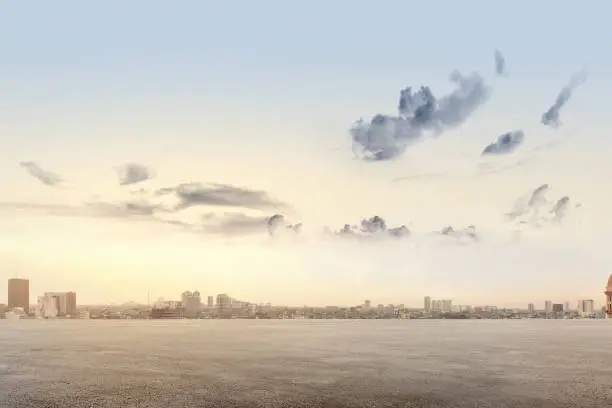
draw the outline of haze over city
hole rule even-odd
[[[31,298],[46,291],[76,291],[81,304],[148,301],[146,296],[175,298],[185,290],[199,289],[203,294],[230,293],[241,300],[297,305],[357,304],[364,300],[420,306],[425,295],[460,303],[520,307],[550,299],[560,302],[593,299],[601,306],[603,285],[611,270],[612,254],[607,246],[612,167],[606,112],[612,61],[596,41],[607,13],[557,3],[554,18],[546,19],[547,3],[479,4],[479,24],[465,24],[470,8],[449,2],[442,13],[437,4],[388,2],[379,5],[387,23],[368,30],[372,9],[324,3],[245,3],[239,6],[186,1],[179,6],[159,1],[123,4],[120,13],[108,4],[61,1],[31,7],[15,2],[1,6],[0,35],[19,40],[2,44],[0,71],[0,182],[4,188],[0,206],[0,304],[6,291],[6,277],[29,277]],[[463,95],[483,91],[451,117],[436,111],[435,119],[418,128],[411,116],[409,133],[395,132],[392,146],[383,131],[350,133],[361,117],[368,127],[375,114],[400,115],[384,123],[406,123],[398,103],[401,89],[429,86],[440,102],[458,86],[448,79],[455,69],[473,81]],[[405,225],[411,236],[357,240],[336,233],[346,225],[357,225],[373,216],[381,216],[389,229]],[[512,151],[483,150],[502,135],[521,130]],[[449,225],[461,233],[474,225],[478,240],[436,235]],[[180,189],[182,183],[203,183],[199,202]],[[539,208],[528,203],[536,188],[549,185]],[[269,221],[274,214],[283,214],[282,234],[272,234]],[[569,203],[563,217],[555,217],[554,204],[567,195]],[[520,21],[520,30],[504,30],[499,24]]]

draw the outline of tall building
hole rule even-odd
[[[564,309],[562,310],[566,313],[569,313],[570,309],[570,304],[567,300],[564,304]]]
[[[533,303],[529,303],[528,306],[528,313],[532,314],[535,313],[535,305]]]
[[[39,296],[36,309],[36,316],[40,318],[55,318],[58,314],[56,298],[52,296]]]
[[[365,300],[364,304],[364,308],[366,309],[370,309],[371,307],[371,300]]]
[[[604,293],[606,296],[606,317],[608,318],[612,318],[612,273],[609,277]]]
[[[443,300],[442,302],[442,306],[441,308],[443,312],[451,312],[452,310],[452,300]]]
[[[425,297],[424,298],[424,311],[427,313],[431,312],[432,305],[432,301],[431,297],[427,296]]]
[[[213,308],[214,304],[214,297],[212,296],[208,296],[207,301],[207,307],[209,308]]]
[[[29,308],[29,280],[21,278],[12,278],[8,280],[8,308],[11,309],[16,307],[23,308],[24,312],[28,312]]]
[[[216,302],[217,308],[218,315],[231,314],[231,298],[226,294],[218,294]]]
[[[46,292],[43,297],[53,299],[57,312],[57,316],[77,316],[76,301],[76,292]]]
[[[544,310],[545,308],[545,313],[550,314],[548,313],[552,313],[553,309],[552,305],[552,301],[548,300],[546,300]]]
[[[200,294],[196,289],[193,293],[189,291],[185,291],[182,295],[181,300],[183,311],[183,316],[189,318],[194,318],[199,317],[201,310],[201,298]]]
[[[578,310],[579,314],[583,317],[587,317],[593,314],[594,312],[594,302],[591,298],[587,300],[580,300],[578,304]]]

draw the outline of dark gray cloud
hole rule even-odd
[[[561,125],[560,118],[560,111],[567,102],[568,102],[572,95],[574,90],[585,82],[587,78],[587,72],[584,70],[573,76],[568,84],[561,90],[552,106],[544,113],[542,114],[541,121],[542,124],[555,128]]]
[[[128,163],[118,168],[118,172],[119,184],[124,186],[139,183],[146,180],[153,178],[154,176],[151,169],[143,165],[134,163]]]
[[[212,184],[192,183],[184,183],[174,187],[168,187],[157,190],[156,195],[160,195],[175,194],[180,203],[176,206],[175,210],[179,211],[190,207],[210,205],[215,206],[238,207],[262,210],[288,208],[287,204],[271,197],[267,192],[260,190],[255,190],[224,184],[210,183]]]
[[[496,141],[486,146],[480,155],[495,155],[506,154],[510,153],[514,151],[523,143],[524,139],[524,132],[521,130],[516,130],[504,134],[498,137]]]
[[[448,79],[456,85],[456,89],[449,94],[436,99],[429,87],[423,86],[416,92],[410,87],[401,90],[397,116],[378,114],[373,117],[369,123],[362,120],[357,121],[350,130],[353,143],[353,149],[360,159],[371,161],[389,160],[400,156],[405,150],[407,146],[421,139],[428,132],[435,134],[440,134],[449,129],[461,125],[481,106],[487,101],[490,95],[490,89],[480,75],[474,72],[468,75],[464,75],[457,71],[453,71]]]
[[[404,225],[388,229],[386,221],[381,217],[375,214],[375,216],[361,220],[359,227],[356,225],[345,224],[340,230],[333,232],[329,228],[325,228],[325,234],[332,235],[343,237],[365,238],[382,237],[390,237],[401,238],[410,236],[410,230]]]
[[[508,74],[506,68],[506,63],[505,58],[501,52],[502,51],[496,50],[495,50],[494,54],[495,66],[495,70],[497,75],[500,76],[504,76]]]
[[[27,170],[29,174],[37,179],[44,184],[50,186],[57,186],[61,184],[63,180],[60,176],[52,172],[45,170],[35,163],[30,161],[23,161],[18,163]]]

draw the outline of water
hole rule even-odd
[[[392,320],[328,321],[298,320],[104,321],[70,320],[0,321],[0,407],[398,407],[612,407],[612,322],[606,321],[548,320],[492,321]]]

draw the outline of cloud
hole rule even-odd
[[[560,111],[567,102],[568,102],[572,95],[574,90],[585,82],[587,78],[587,72],[584,70],[573,76],[568,84],[561,90],[552,106],[544,113],[542,114],[541,121],[542,124],[555,128],[559,127],[561,125],[560,118]]]
[[[342,237],[348,237],[364,239],[364,238],[387,237],[401,238],[410,236],[410,230],[404,225],[393,228],[388,228],[386,221],[381,217],[375,214],[375,216],[361,220],[360,226],[346,224],[339,230],[335,232],[326,227],[324,231],[326,235]]]
[[[267,217],[263,216],[253,216],[242,213],[225,212],[221,214],[209,213],[202,216],[202,224],[198,226],[201,232],[219,235],[241,236],[257,234],[264,234],[267,230]]]
[[[560,222],[566,217],[568,209],[570,205],[570,200],[569,196],[562,197],[556,202],[551,210],[552,217],[552,221],[556,222]]]
[[[97,200],[85,203],[84,207],[93,213],[99,216],[114,217],[130,217],[134,216],[143,217],[151,217],[158,212],[171,212],[163,206],[141,199],[139,200],[134,200],[111,202]]]
[[[526,225],[539,227],[546,223],[559,223],[564,220],[570,207],[570,196],[564,196],[552,202],[548,200],[547,196],[551,187],[547,184],[542,184],[531,192],[531,193],[518,198],[515,203],[512,211],[506,214],[511,220],[516,220],[518,225]],[[580,206],[576,204],[576,209]],[[545,210],[548,205],[549,209]]]
[[[515,201],[513,208],[510,212],[506,214],[510,219],[516,219],[533,211],[537,211],[539,207],[547,202],[546,195],[550,188],[548,184],[542,184],[531,192],[518,198]]]
[[[118,168],[118,172],[119,184],[123,186],[128,185],[139,183],[146,180],[150,179],[154,177],[151,170],[147,167],[139,164],[133,163],[128,163]]]
[[[61,184],[63,180],[60,176],[52,172],[44,170],[37,164],[33,162],[29,161],[23,161],[18,163],[27,170],[29,174],[37,179],[41,182],[46,185],[55,187]]]
[[[279,214],[275,214],[266,220],[269,235],[272,236],[286,235],[288,233],[295,235],[301,233],[302,229],[302,223],[292,224],[287,223],[283,215]]]
[[[179,204],[174,209],[178,211],[196,206],[210,205],[214,206],[237,207],[262,210],[288,208],[288,204],[273,198],[266,192],[261,190],[255,190],[224,184],[211,183],[206,185],[201,183],[184,183],[177,186],[161,188],[156,191],[156,195],[160,195],[175,194],[179,200]]]
[[[438,232],[437,233],[443,236],[447,237],[451,237],[460,240],[468,239],[472,241],[478,241],[480,238],[476,231],[476,226],[471,225],[466,228],[457,230],[451,226],[447,226]]]
[[[524,132],[521,130],[516,130],[504,134],[498,137],[496,141],[486,146],[480,155],[495,155],[506,154],[510,153],[514,151],[523,143],[524,139]]]
[[[356,121],[350,131],[353,143],[353,150],[362,160],[373,161],[389,160],[400,156],[410,144],[420,140],[428,132],[438,135],[449,129],[462,125],[481,106],[487,101],[490,95],[490,89],[480,75],[475,72],[465,76],[458,71],[453,71],[449,78],[457,87],[451,93],[440,98],[436,98],[429,87],[423,86],[415,93],[410,86],[401,90],[397,116],[378,114],[373,117],[369,123],[362,120]]]
[[[56,216],[78,217],[89,218],[128,218],[155,221],[164,221],[155,217],[155,213],[165,209],[142,200],[133,201],[108,202],[95,200],[83,203],[79,205],[59,204],[42,204],[22,202],[0,202],[0,209],[12,210],[16,211],[39,212],[49,215]]]
[[[495,70],[497,75],[500,76],[505,76],[508,74],[506,70],[506,63],[505,58],[501,52],[501,51],[497,50],[496,49],[494,53],[495,65]]]

